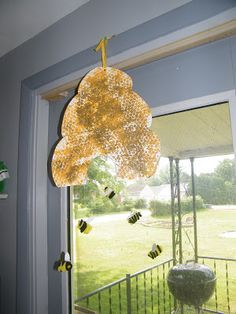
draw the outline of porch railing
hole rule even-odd
[[[225,258],[202,256],[198,256],[199,263],[206,264],[214,270],[217,279],[216,286],[213,297],[203,306],[203,310],[205,308],[213,310],[216,312],[221,312],[229,314],[236,314],[236,259],[230,258]]]
[[[175,307],[174,300],[167,287],[166,277],[169,270],[173,265],[173,258],[133,274],[128,274],[124,277],[112,283],[102,287],[76,300],[75,303],[93,310],[97,313],[104,314],[161,314],[172,313]],[[212,268],[216,274],[217,280],[216,288],[214,294],[210,300],[202,306],[202,313],[213,313],[236,314],[236,259],[202,256],[198,256],[198,262],[206,264]],[[194,310],[184,306],[184,314],[195,313]]]
[[[157,314],[170,313],[174,303],[173,298],[169,292],[166,282],[166,276],[169,270],[173,265],[173,259],[170,259],[162,263],[160,263],[133,274],[127,274],[126,277],[120,279],[114,282],[100,288],[76,300],[75,303],[93,310],[100,314],[143,314],[155,313]]]

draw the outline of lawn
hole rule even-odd
[[[161,225],[153,226],[146,226],[140,223],[133,225],[128,224],[126,219],[122,219],[111,221],[94,222],[92,233],[85,235],[76,230],[76,259],[74,262],[74,295],[75,299],[124,276],[128,273],[133,273],[168,259],[172,257],[171,229],[165,228]],[[198,212],[198,233],[199,255],[213,256],[218,257],[236,258],[236,239],[219,237],[222,232],[236,229],[236,211],[232,210],[207,210]],[[218,286],[218,297],[219,309],[227,310],[226,296],[225,273],[225,263],[219,262],[217,270]],[[229,270],[229,287],[231,306],[231,313],[236,313],[236,262],[232,262],[228,264]],[[154,260],[150,259],[147,255],[151,248],[154,241],[163,247],[163,252],[160,257]],[[185,233],[183,233],[185,257],[190,260],[193,255],[191,250],[191,246],[187,240]],[[185,228],[191,238],[193,235],[191,228]],[[160,221],[169,221],[171,217],[162,218],[161,216]],[[209,304],[216,304],[213,298]],[[214,266],[211,262],[205,261],[205,263]],[[105,314],[106,310],[102,311]]]

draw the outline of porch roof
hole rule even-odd
[[[152,128],[161,140],[161,156],[166,157],[171,156],[177,158],[184,159],[192,157],[205,157],[210,156],[232,154],[233,150],[230,116],[228,103],[225,103],[216,105],[190,110],[153,118]]]

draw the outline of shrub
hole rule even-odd
[[[163,202],[156,200],[152,200],[149,205],[149,209],[151,210],[151,215],[154,216],[163,216],[170,215],[171,213],[171,209],[170,202]]]
[[[128,211],[132,210],[135,206],[135,201],[130,199],[126,199],[120,206],[121,209],[120,210],[124,211]]]
[[[90,210],[91,214],[96,214],[109,213],[115,211],[115,209],[114,205],[110,200],[98,199],[95,201],[94,201],[90,207]]]
[[[77,219],[88,216],[90,214],[90,210],[88,208],[84,207],[83,207],[79,204],[74,203],[73,206],[74,218]]]
[[[138,209],[142,209],[147,208],[147,203],[145,199],[139,199],[135,201],[134,208]]]
[[[157,200],[154,200],[150,202],[149,208],[151,211],[152,216],[163,216],[170,215],[171,213],[171,203],[170,201],[166,202],[162,202]],[[192,212],[192,196],[181,199],[181,209],[182,213],[191,212]],[[205,207],[203,200],[200,196],[196,196],[196,210],[204,209]],[[175,208],[177,208],[177,204],[175,201]]]
[[[181,208],[182,212],[192,212],[192,198],[191,196],[189,197],[183,198],[181,201]],[[199,210],[205,208],[205,206],[203,202],[203,198],[202,200],[201,196],[197,195],[196,198],[195,207],[196,205],[196,210]]]

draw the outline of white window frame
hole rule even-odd
[[[29,270],[30,274],[30,312],[35,314],[48,313],[48,256],[47,252],[48,248],[47,241],[48,241],[47,228],[47,191],[48,175],[47,170],[48,156],[49,102],[44,100],[36,90],[33,96],[35,105],[33,115],[34,116],[32,140],[30,144],[32,148],[31,158],[29,166],[31,170],[31,183],[27,188],[29,197],[29,206],[32,210],[29,215],[31,223],[29,229],[29,245],[30,249],[29,254],[30,266]],[[67,242],[67,219],[68,197],[68,192],[67,188],[61,188],[60,212],[61,222],[61,251],[68,251]],[[62,276],[62,314],[69,314],[68,310],[70,302],[68,292],[68,281],[66,276]]]

